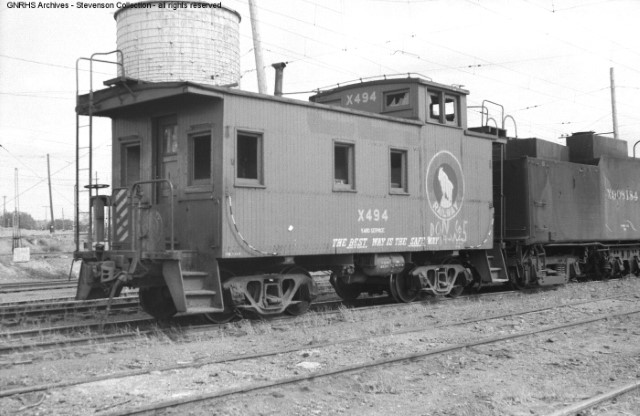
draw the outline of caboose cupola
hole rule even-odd
[[[458,87],[436,83],[423,77],[407,73],[408,77],[375,79],[367,81],[362,80],[322,91],[311,97],[309,101],[396,117],[419,120],[424,122],[462,128],[466,128],[466,98],[468,91]]]

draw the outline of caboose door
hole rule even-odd
[[[154,130],[154,179],[165,179],[173,185],[174,191],[174,205],[177,190],[178,168],[178,128],[176,115],[157,119]],[[160,182],[155,185],[154,194],[155,206],[162,219],[164,235],[164,240],[169,243],[171,232],[171,187],[165,182]]]

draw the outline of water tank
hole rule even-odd
[[[153,82],[170,81],[187,81],[212,85],[226,85],[240,82],[239,30],[240,14],[215,2],[204,1],[178,2],[144,1],[129,4],[114,14],[117,24],[117,48],[123,52],[124,68],[127,77]]]

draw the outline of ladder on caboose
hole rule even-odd
[[[74,227],[75,250],[80,252],[80,238],[81,218],[87,219],[87,249],[92,249],[93,221],[91,203],[95,190],[107,186],[93,182],[93,130],[94,92],[93,85],[94,63],[99,62],[118,66],[118,73],[120,77],[124,77],[125,73],[123,61],[123,53],[119,50],[109,52],[91,54],[90,58],[81,57],[76,60],[76,167]],[[86,114],[83,114],[80,104],[80,72],[87,69],[79,69],[82,61],[89,61],[89,88],[88,92],[89,98]],[[95,58],[99,56],[107,56],[117,54],[116,61]]]

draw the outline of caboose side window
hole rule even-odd
[[[351,190],[355,189],[354,166],[354,145],[347,143],[334,143],[334,190]]]
[[[392,193],[405,193],[408,191],[407,184],[407,154],[406,150],[394,149],[390,149],[390,187]]]
[[[441,116],[440,105],[441,100],[440,98],[440,93],[429,93],[429,119],[440,122],[440,114]]]
[[[210,183],[211,173],[211,134],[201,134],[190,137],[190,148],[191,152],[190,157],[190,185],[205,185]]]
[[[124,143],[121,146],[121,186],[128,187],[134,183],[140,181],[141,177],[141,149],[139,141],[134,141],[130,142]]]
[[[392,110],[400,108],[405,108],[409,106],[409,90],[404,91],[388,92],[384,94],[384,98],[385,110]]]
[[[444,113],[447,124],[453,124],[458,125],[457,119],[457,115],[458,103],[457,97],[447,95],[445,98]]]
[[[449,94],[439,91],[430,91],[428,95],[429,102],[428,105],[428,121],[455,126],[460,126],[460,119],[459,114],[460,100],[458,96]]]
[[[163,154],[173,154],[177,153],[178,142],[177,137],[177,124],[166,124],[162,126],[163,144]]]
[[[258,185],[262,184],[262,134],[243,132],[238,132],[237,136],[236,157],[236,176],[245,184],[252,185],[250,184]]]

